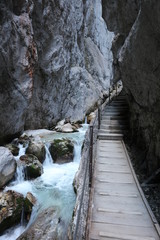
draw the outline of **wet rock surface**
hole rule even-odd
[[[40,162],[37,157],[31,154],[25,154],[20,157],[20,163],[21,165],[21,162],[24,167],[25,175],[25,179],[33,179],[38,177],[42,175],[43,171],[43,167],[41,163]]]
[[[14,176],[16,169],[16,162],[13,155],[11,153],[8,149],[9,148],[1,147],[0,148],[0,188],[1,188],[11,180]]]
[[[41,239],[43,240],[48,239],[55,240],[59,239],[60,240],[66,240],[67,238],[66,234],[62,234],[64,229],[64,228],[63,224],[61,220],[58,216],[55,209],[52,207],[49,208],[44,210],[38,215],[38,216],[35,222],[18,238],[18,240],[22,240],[26,239],[30,240],[32,239],[36,240]]]
[[[55,139],[51,144],[49,148],[49,150],[51,154],[52,158],[55,164],[56,163],[61,164],[74,161],[73,160],[74,154],[74,145],[71,140],[67,139]]]
[[[33,205],[35,205],[37,201],[35,197],[34,197],[32,193],[28,192],[26,196],[26,200],[32,204]]]
[[[22,194],[12,191],[9,190],[9,191],[2,193],[4,192],[0,192],[0,234],[1,234],[7,229],[11,227],[17,225],[15,224],[20,223],[22,215],[22,211],[24,211],[24,219],[28,221],[30,217],[32,209],[33,203],[31,203],[29,198],[28,197],[24,198]]]

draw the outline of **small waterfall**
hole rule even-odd
[[[45,145],[46,155],[45,160],[43,164],[45,166],[49,166],[53,164],[53,160],[49,150],[49,145]]]
[[[79,162],[81,157],[81,148],[82,146],[81,142],[76,142],[74,145],[74,157],[73,161],[75,162]]]
[[[28,223],[26,229],[27,230],[35,220],[38,214],[38,205],[34,205],[36,206],[33,206],[32,211],[29,222]]]
[[[15,159],[18,161],[20,157],[20,156],[25,155],[26,150],[28,146],[29,145],[23,146],[23,144],[19,144],[18,146],[19,148],[19,153],[17,157],[16,155]]]
[[[15,158],[17,162],[16,176],[14,177],[16,178],[15,182],[18,183],[22,183],[24,181],[25,177],[25,170],[24,166],[20,164],[19,158],[23,155],[25,155],[26,150],[28,146],[28,145],[23,146],[23,144],[19,144],[18,146],[19,148],[19,152],[18,156],[15,157]]]
[[[17,167],[16,172],[16,180],[15,181],[16,183],[20,183],[24,181],[25,177],[25,171],[24,166],[23,166],[19,164]]]
[[[85,120],[84,124],[87,124],[87,116],[85,116]]]
[[[25,221],[24,216],[24,206],[22,206],[21,221],[21,226],[24,226]]]

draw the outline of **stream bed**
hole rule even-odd
[[[26,227],[22,224],[17,225],[17,226],[6,231],[4,235],[0,236],[0,240],[14,240],[20,236],[35,220],[38,214],[45,209],[51,207],[55,207],[58,211],[60,216],[63,221],[64,225],[63,234],[67,236],[67,230],[72,217],[73,210],[75,205],[76,196],[73,189],[73,180],[78,169],[81,156],[81,150],[84,139],[85,134],[88,127],[87,123],[82,125],[84,126],[78,130],[80,131],[73,133],[66,133],[40,134],[39,136],[45,144],[46,151],[46,155],[45,160],[43,164],[43,169],[44,173],[38,178],[34,180],[24,180],[23,169],[17,167],[16,179],[7,186],[4,191],[11,190],[21,193],[26,196],[27,192],[31,192],[36,198],[38,203],[33,208],[31,217],[29,222]],[[50,143],[55,139],[61,139],[64,138],[68,138],[74,142],[74,157],[73,162],[63,164],[59,164],[53,163],[52,158],[48,149]],[[25,150],[26,148],[19,144],[20,149],[19,154],[16,158],[18,160],[20,156],[25,154]],[[35,132],[31,130],[32,134]]]

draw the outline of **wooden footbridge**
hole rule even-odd
[[[160,240],[160,235],[159,226],[145,198],[132,167],[123,139],[123,134],[127,127],[127,122],[126,122],[128,111],[128,107],[124,95],[121,95],[104,108],[102,115],[100,128],[98,133],[97,154],[94,164],[94,171],[92,179],[91,197],[88,224],[88,233],[86,239],[90,240]]]

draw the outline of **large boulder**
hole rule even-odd
[[[22,194],[10,190],[6,192],[0,192],[0,234],[7,229],[21,222],[22,211],[24,211],[24,219],[28,221],[30,217],[32,210],[33,202],[31,202],[29,197],[24,198]]]
[[[25,171],[25,179],[33,179],[38,177],[42,175],[43,171],[43,167],[41,163],[40,162],[37,157],[31,154],[24,154],[26,155],[22,155],[20,158],[21,163],[24,165]]]
[[[74,124],[69,123],[71,122],[66,122],[66,120],[64,119],[58,122],[56,127],[55,128],[56,131],[61,132],[68,133],[75,132],[79,131],[77,129],[77,126]]]
[[[18,240],[31,239],[37,240],[42,239],[50,239],[55,240],[60,239],[66,240],[67,238],[66,234],[64,233],[65,227],[64,229],[64,224],[59,215],[53,207],[50,207],[50,208],[43,210],[38,216],[35,222],[18,238]]]
[[[10,181],[14,176],[16,169],[16,162],[12,154],[8,149],[9,148],[1,147],[0,148],[0,188],[2,187]]]
[[[62,132],[67,133],[73,132],[77,132],[78,131],[75,126],[71,125],[70,123],[66,123],[62,128]]]
[[[46,152],[44,144],[41,142],[30,142],[27,149],[26,148],[26,153],[28,154],[32,154],[36,156],[41,163],[43,163],[43,162],[45,159]]]
[[[60,163],[58,164],[67,163],[73,161],[73,156],[74,156],[73,152],[74,150],[74,146],[72,141],[68,139],[55,139],[51,144],[49,148],[50,153],[51,153],[52,158],[55,163]]]

